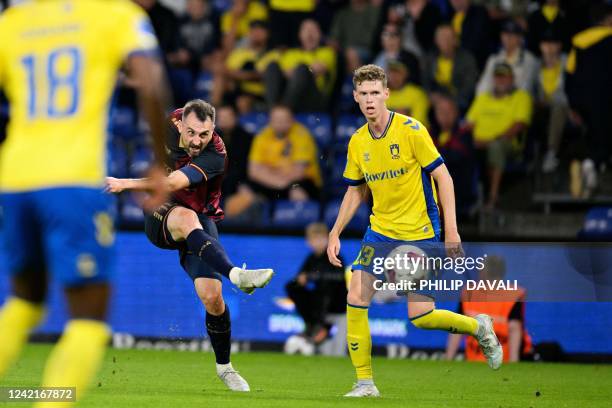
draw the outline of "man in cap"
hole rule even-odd
[[[503,24],[501,32],[501,39],[502,47],[499,52],[490,56],[488,60],[484,71],[477,86],[477,94],[493,90],[493,69],[499,63],[503,62],[508,64],[512,67],[514,74],[514,83],[517,88],[525,90],[532,93],[535,85],[538,73],[538,65],[537,60],[533,54],[524,48],[524,33],[522,28],[519,24],[512,20],[508,20]]]

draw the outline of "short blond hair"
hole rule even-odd
[[[306,234],[305,234],[307,239],[313,238],[314,236],[321,235],[327,236],[329,232],[327,225],[323,223],[317,222],[309,224],[306,228]]]
[[[383,68],[379,66],[373,64],[369,64],[360,67],[354,71],[353,77],[353,81],[354,89],[356,89],[358,85],[366,81],[381,81],[384,89],[387,87],[387,77],[385,72]]]

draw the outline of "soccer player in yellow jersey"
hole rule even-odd
[[[355,213],[369,189],[374,201],[370,223],[362,243],[391,242],[397,243],[438,242],[442,233],[434,182],[435,180],[444,217],[445,244],[451,256],[457,256],[461,254],[460,238],[456,225],[453,183],[450,174],[424,126],[415,119],[389,111],[386,106],[389,93],[385,71],[376,65],[366,65],[356,70],[353,78],[354,98],[368,122],[358,130],[350,139],[344,177],[349,186],[342,202],[336,222],[329,235],[328,255],[332,264],[339,266],[340,235]],[[371,361],[371,340],[368,322],[368,308],[374,293],[374,276],[364,270],[358,259],[354,265],[347,298],[347,341],[352,362],[356,370],[358,382],[346,397],[380,396],[373,380]],[[408,293],[408,315],[412,323],[417,327],[472,335],[478,340],[491,368],[498,369],[502,361],[502,350],[493,330],[490,317],[483,315],[473,318],[436,308],[432,298],[417,293]]]
[[[105,322],[113,267],[113,221],[109,213],[111,201],[103,192],[106,162],[105,153],[108,108],[118,72],[124,61],[142,98],[144,110],[151,126],[158,162],[163,156],[164,84],[161,65],[157,60],[157,41],[147,17],[137,6],[126,0],[47,0],[28,2],[8,9],[0,17],[0,87],[7,95],[11,109],[6,141],[0,146],[0,201],[4,214],[3,235],[12,282],[12,293],[0,310],[0,378],[16,359],[29,334],[43,319],[48,280],[51,275],[64,287],[70,318],[45,367],[42,384],[47,387],[76,387],[76,398],[80,399],[101,362],[111,332]],[[163,200],[161,167],[157,169],[153,186],[158,193],[151,206]]]

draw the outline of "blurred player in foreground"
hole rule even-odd
[[[249,385],[233,368],[230,362],[230,345],[231,325],[229,311],[222,296],[222,275],[243,291],[250,294],[257,288],[266,286],[274,274],[271,269],[248,270],[234,266],[218,240],[218,233],[215,222],[222,219],[224,214],[220,206],[222,178],[226,168],[227,153],[223,141],[215,131],[215,108],[201,100],[193,100],[171,114],[169,121],[171,129],[166,145],[168,151],[166,184],[172,195],[171,200],[145,216],[145,231],[150,241],[160,249],[178,249],[181,265],[194,282],[195,289],[206,309],[206,327],[215,353],[218,377],[233,391],[249,391]],[[125,190],[143,190],[148,188],[149,179],[119,179],[108,177],[107,190],[115,194]]]
[[[9,268],[12,278],[12,293],[0,311],[0,377],[16,359],[29,334],[43,320],[48,278],[50,274],[64,286],[70,318],[45,367],[42,385],[46,387],[75,387],[78,400],[100,365],[111,333],[106,320],[113,257],[113,221],[109,213],[111,202],[103,192],[108,107],[118,72],[124,61],[140,95],[151,126],[158,160],[163,156],[163,139],[159,116],[163,114],[164,94],[162,68],[155,58],[158,46],[149,21],[142,11],[130,2],[117,0],[49,1],[30,2],[10,8],[0,16],[0,85],[8,97],[11,111],[7,138],[0,148],[0,198],[4,219],[3,233]],[[159,167],[152,175],[154,193],[151,205],[164,200],[162,171]]]
[[[439,242],[441,233],[439,213],[435,196],[436,192],[432,179],[437,182],[444,219],[445,243],[451,256],[461,255],[460,237],[456,226],[454,193],[452,180],[444,163],[425,127],[415,119],[389,111],[385,105],[389,93],[385,71],[376,65],[366,65],[356,70],[353,78],[354,98],[368,122],[350,138],[344,179],[349,185],[342,202],[336,222],[329,235],[328,255],[332,264],[339,266],[340,236],[370,189],[374,202],[370,223],[361,244],[374,243]],[[353,273],[347,298],[347,341],[352,362],[356,370],[358,382],[346,397],[380,396],[374,383],[371,364],[371,339],[368,322],[368,308],[375,291],[373,285],[376,278],[364,270],[374,255],[363,252],[352,266]],[[408,296],[408,317],[417,328],[442,330],[472,335],[478,340],[491,368],[498,369],[502,361],[502,350],[493,330],[490,316],[480,314],[474,318],[435,308],[433,298],[410,292]]]

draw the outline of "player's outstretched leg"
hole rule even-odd
[[[219,273],[227,278],[245,293],[252,294],[256,288],[263,288],[268,284],[274,274],[272,269],[257,269],[251,270],[236,267],[230,260],[217,237],[216,227],[210,219],[202,221],[193,210],[179,206],[173,208],[166,218],[166,225],[174,241],[185,241],[189,251]],[[205,224],[206,228],[202,225],[201,221]]]
[[[503,353],[502,348],[495,334],[490,317],[486,315],[479,315],[474,318],[456,313],[447,310],[435,309],[435,304],[430,300],[422,300],[423,296],[411,294],[409,295],[408,310],[409,317],[412,323],[419,328],[431,330],[443,330],[452,333],[467,334],[475,337],[478,341],[487,359],[488,363],[491,368],[496,370],[500,367],[503,360]]]
[[[351,279],[347,301],[347,342],[352,363],[355,368],[357,377],[357,381],[352,390],[345,394],[345,397],[379,397],[380,393],[374,383],[373,378],[371,356],[371,338],[368,319],[368,306],[373,293],[364,292],[364,288],[372,286],[367,286],[367,282],[374,281],[372,277],[364,272],[360,271],[354,271]]]
[[[218,376],[230,390],[246,392],[250,391],[250,387],[246,381],[233,367],[230,361],[231,341],[231,324],[230,313],[223,299],[221,292],[221,283],[219,280],[206,278],[197,278],[194,282],[196,290],[206,309],[206,328],[215,355],[216,365],[216,371]]]

